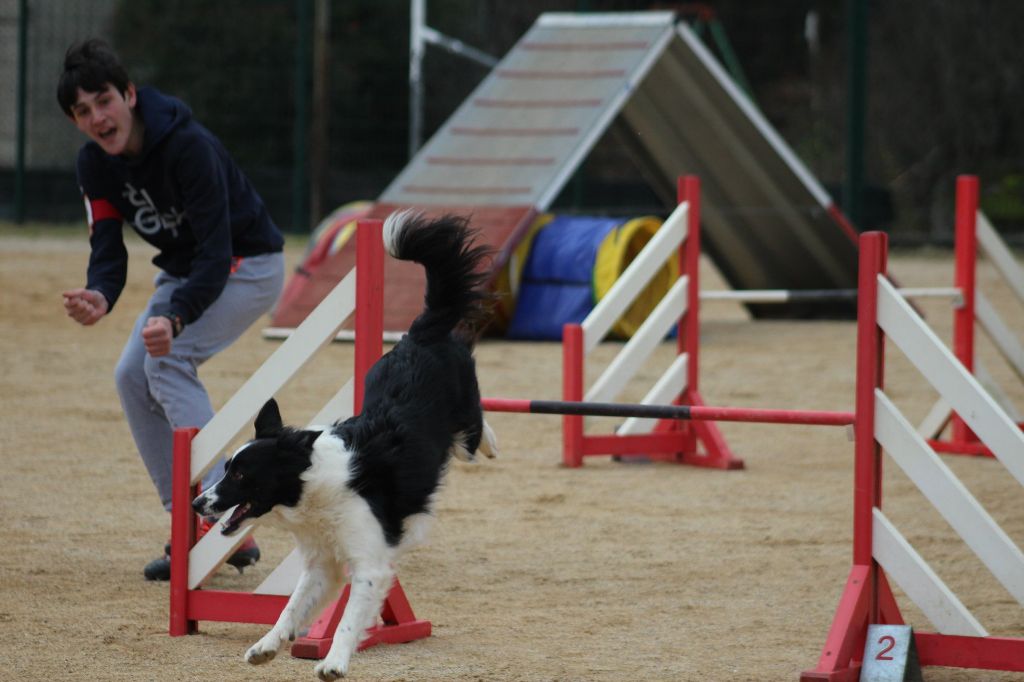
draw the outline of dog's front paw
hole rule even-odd
[[[348,661],[328,657],[319,663],[315,668],[315,672],[318,678],[325,682],[329,682],[343,678],[346,674],[348,670]]]
[[[245,655],[245,660],[249,663],[255,665],[262,664],[273,660],[284,642],[280,638],[272,632],[266,635],[249,649]]]

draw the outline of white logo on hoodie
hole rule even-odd
[[[167,212],[161,213],[145,189],[138,190],[131,183],[125,182],[126,188],[122,195],[137,209],[132,221],[140,232],[147,235],[154,235],[162,229],[170,230],[174,238],[178,237],[178,227],[184,220],[184,215],[173,207]]]

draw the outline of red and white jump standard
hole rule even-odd
[[[585,353],[600,341],[610,326],[645,283],[633,274],[651,276],[664,260],[664,254],[656,252],[659,239],[678,244],[679,279],[591,390],[600,394],[605,386],[615,384],[664,337],[666,330],[657,326],[664,320],[677,319],[677,360],[658,384],[675,393],[671,404],[698,407],[705,405],[699,391],[699,329],[700,181],[695,175],[679,178],[677,189],[679,206],[643,251],[650,249],[649,264],[643,260],[649,256],[642,252],[582,324],[567,324],[563,329],[563,399],[567,402],[585,401]],[[677,419],[659,419],[648,432],[624,433],[625,429],[610,435],[587,435],[584,430],[584,417],[578,413],[563,416],[563,464],[568,467],[582,467],[584,455],[644,455],[650,458],[700,466],[727,469],[743,468],[743,462],[732,453],[717,426],[712,421],[681,421]],[[656,385],[650,394],[652,402],[662,402],[653,398],[660,388]],[[683,386],[681,392],[671,386],[677,382]],[[703,445],[703,452],[698,452],[698,444]]]
[[[336,288],[223,408],[221,413],[241,410],[239,424],[249,420],[265,399],[271,395],[318,350],[333,338],[354,307],[355,319],[354,375],[351,384],[351,403],[353,414],[361,410],[364,376],[382,354],[383,260],[382,221],[360,220],[356,231],[357,262],[353,297],[350,278],[343,280]],[[275,624],[298,575],[294,557],[287,558],[264,583],[277,582],[271,592],[256,591],[251,593],[201,589],[206,566],[190,572],[190,555],[196,544],[198,518],[190,508],[203,473],[194,466],[195,441],[200,430],[192,428],[175,430],[174,445],[169,635],[176,636],[196,633],[199,621]],[[381,612],[383,624],[372,628],[360,649],[376,644],[407,642],[431,635],[431,622],[417,620],[397,578]],[[303,658],[323,658],[328,650],[348,599],[350,585],[346,584],[337,600],[328,606],[307,632],[292,645],[291,655]],[[244,528],[233,540],[220,535],[217,523],[203,540],[220,544],[214,562],[209,562],[210,573],[246,538],[251,526]],[[332,401],[324,410],[334,420],[340,402]]]
[[[851,682],[859,679],[868,624],[905,624],[887,577],[887,571],[943,633],[913,632],[921,665],[1024,671],[1024,638],[991,637],[882,514],[882,447],[910,477],[995,576],[1019,601],[1024,598],[1024,581],[1019,576],[1024,565],[1024,555],[995,524],[903,417],[883,393],[884,339],[888,334],[906,355],[909,348],[916,351],[910,359],[947,398],[952,400],[992,444],[1001,460],[1018,480],[1024,479],[1024,436],[986,395],[980,385],[901,300],[886,278],[887,238],[884,233],[866,233],[860,238],[855,436],[853,544],[852,566],[817,666],[801,675],[801,681],[823,680]],[[978,410],[962,410],[974,400]]]

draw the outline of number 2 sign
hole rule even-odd
[[[869,625],[865,646],[860,678],[860,682],[920,682],[922,679],[913,639],[912,627],[905,625],[896,626],[890,625]]]

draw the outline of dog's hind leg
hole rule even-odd
[[[498,453],[496,436],[486,421],[481,421],[480,434],[475,431],[463,431],[455,434],[453,445],[449,450],[450,455],[464,462],[475,462],[477,452],[481,452],[489,458],[495,458]],[[474,449],[470,449],[475,439],[476,445]]]
[[[495,458],[498,454],[498,447],[496,435],[487,422],[483,419],[482,424],[482,437],[479,447],[479,451],[489,458]]]
[[[343,581],[342,568],[331,560],[310,562],[307,560],[296,586],[286,605],[272,629],[246,652],[245,660],[251,664],[258,665],[272,660],[287,641],[293,641],[301,629],[307,625],[326,605],[330,600],[338,596]]]

